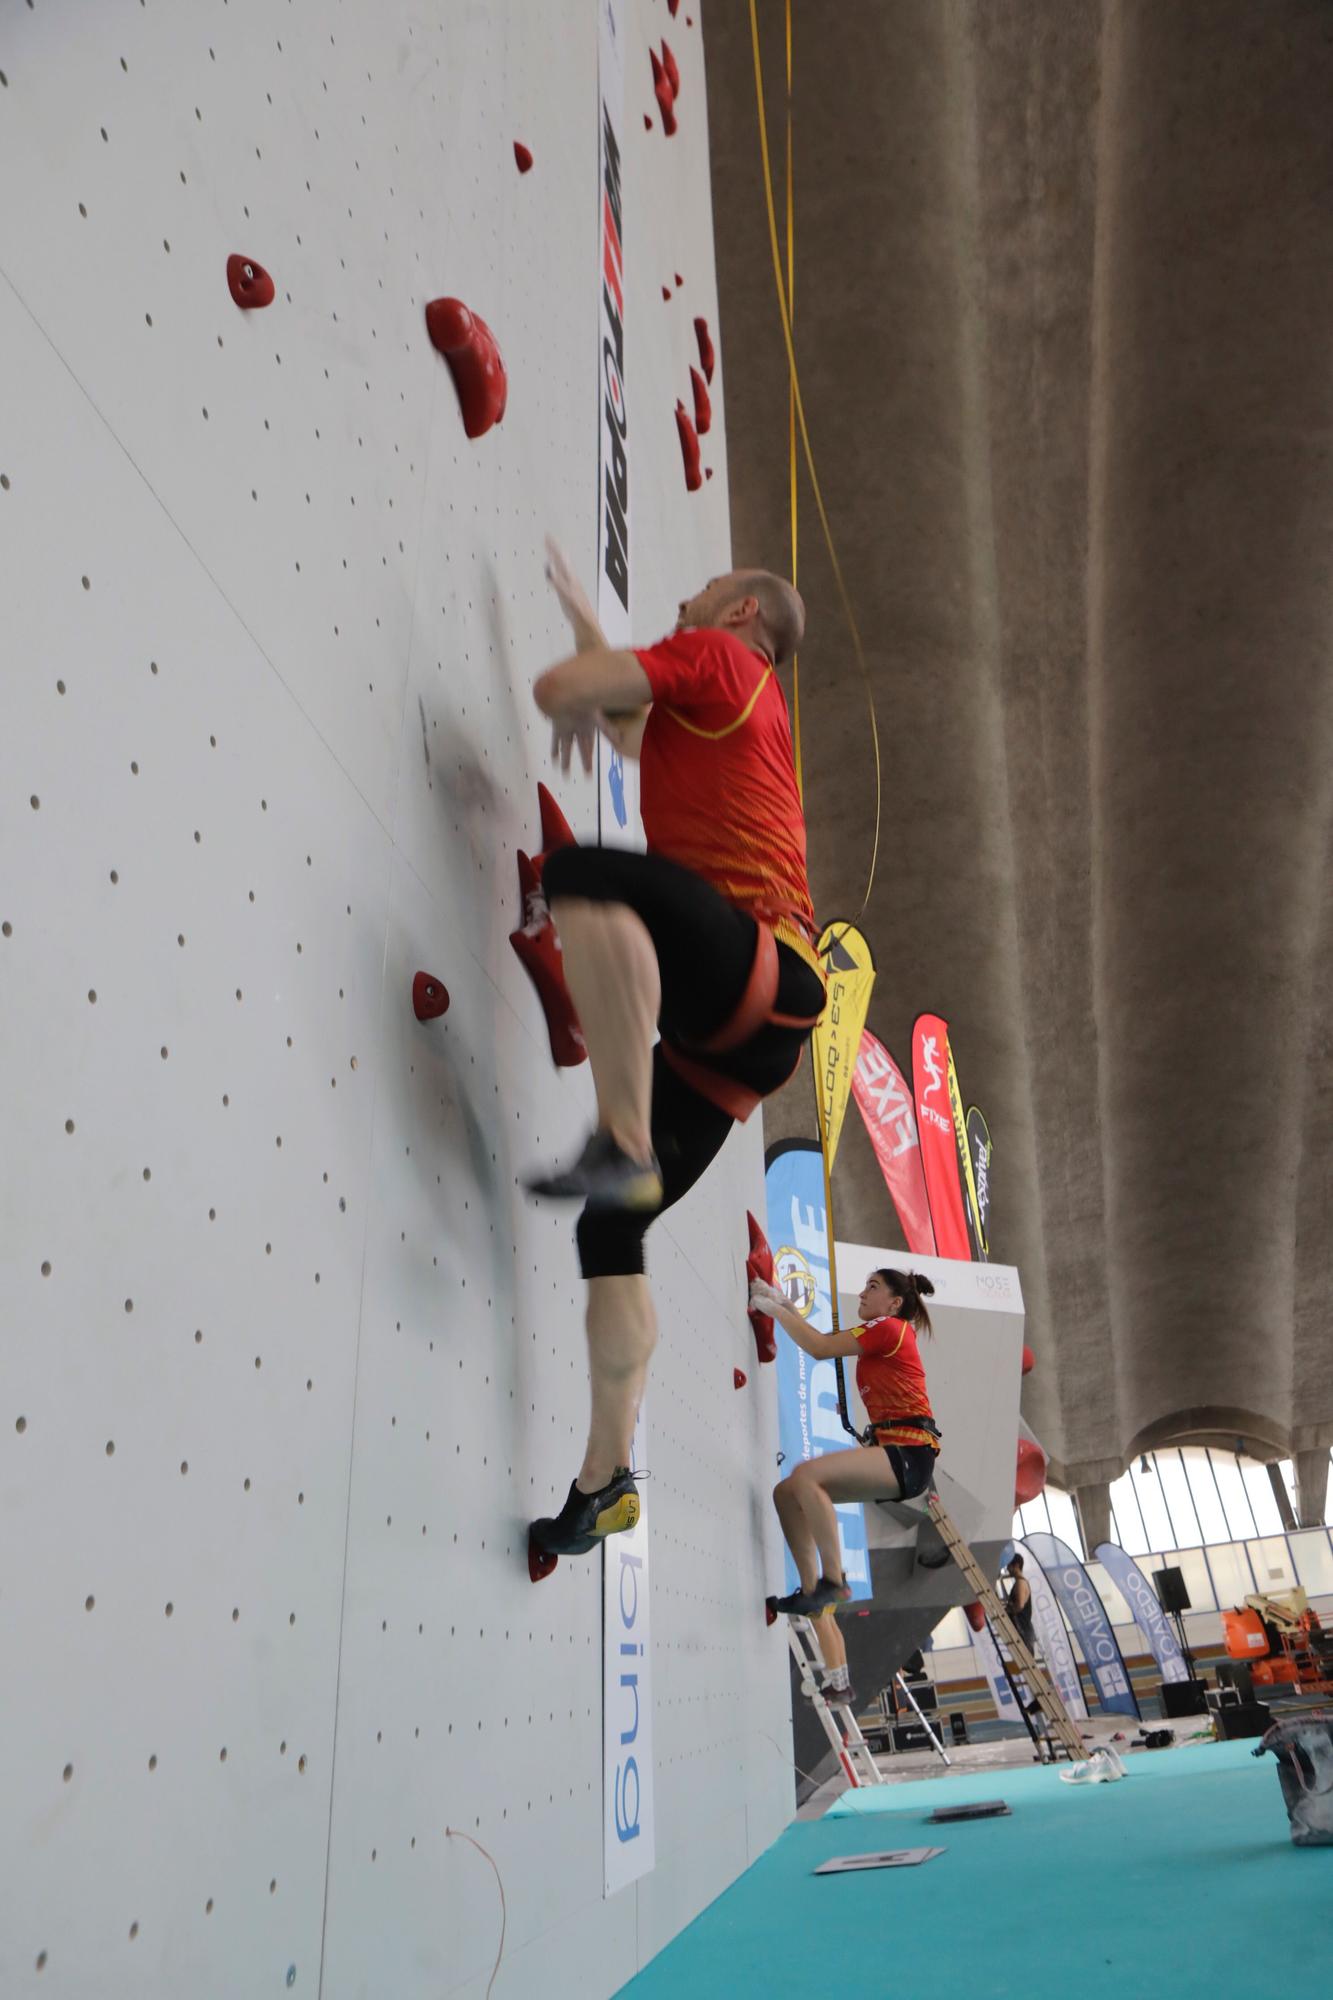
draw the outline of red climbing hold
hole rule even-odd
[[[1035,1357],[1032,1350],[1028,1345],[1024,1344],[1022,1348],[1021,1373],[1024,1377],[1029,1374],[1035,1365]]]
[[[691,367],[690,371],[693,392],[695,429],[699,436],[707,434],[711,427],[711,402],[704,379],[697,369]]]
[[[227,281],[234,304],[243,309],[255,309],[268,306],[275,297],[274,281],[264,268],[254,260],[234,253],[228,259],[226,269]]]
[[[674,274],[674,281],[676,289],[680,289],[683,285],[683,276],[678,272]]]
[[[734,1388],[739,1391],[747,1385],[747,1377],[741,1369],[737,1367],[733,1372]]]
[[[675,19],[679,6],[679,0],[667,0],[668,11],[671,17]]]
[[[661,52],[662,66],[674,98],[679,97],[681,86],[680,74],[676,58],[664,38],[661,44]]]
[[[530,171],[533,165],[533,156],[531,151],[524,143],[515,141],[513,145],[513,149],[516,162],[520,174],[525,174]]]
[[[528,1567],[530,1579],[533,1583],[539,1582],[551,1574],[558,1562],[558,1556],[542,1548],[536,1540],[530,1528],[528,1551]]]
[[[702,369],[707,382],[711,383],[714,374],[715,358],[712,340],[706,320],[701,316],[695,318],[694,325]]]
[[[675,413],[683,460],[686,488],[690,491],[697,490],[703,483],[700,462],[698,436],[682,401],[677,401]]]
[[[963,1607],[965,1616],[972,1630],[979,1633],[985,1628],[985,1610],[979,1602],[975,1601]]]
[[[1046,1482],[1047,1460],[1040,1446],[1028,1438],[1020,1437],[1018,1441],[1015,1483],[1015,1507],[1022,1506],[1035,1499],[1043,1490]]]
[[[644,129],[650,131],[653,129],[653,119],[648,115],[644,114],[643,119]]]
[[[763,1231],[753,1214],[747,1211],[750,1250],[746,1264],[747,1282],[758,1279],[769,1285],[776,1284],[776,1273],[771,1250]],[[755,1334],[757,1355],[761,1364],[773,1361],[777,1355],[773,1318],[752,1308],[746,1308]]]
[[[663,284],[662,289],[662,297],[665,302],[669,302],[672,297],[672,290]]]
[[[714,477],[713,468],[709,467],[705,469],[705,480],[710,480]]]
[[[663,64],[655,53],[650,51],[654,90],[662,120],[664,133],[671,137],[677,129],[674,108],[675,95]]]
[[[575,837],[560,807],[546,786],[540,781],[537,788],[540,814],[542,849],[543,856],[557,848],[575,844]]]
[[[413,1008],[417,1019],[424,1022],[438,1018],[448,1011],[450,1003],[449,993],[441,981],[424,971],[418,971],[414,977],[412,991]]]
[[[426,306],[426,322],[432,343],[445,357],[452,373],[468,438],[479,438],[504,417],[507,400],[507,377],[495,337],[485,322],[456,298],[444,297]]]
[[[557,1067],[576,1067],[587,1059],[586,1045],[566,983],[559,940],[541,889],[541,867],[520,850],[517,857],[520,890],[523,904],[523,924],[509,936],[511,945],[533,984],[545,1015],[552,1060]]]

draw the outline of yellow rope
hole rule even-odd
[[[875,830],[867,887],[858,917],[866,911],[873,887],[878,854],[882,808],[882,770],[878,732],[871,681],[857,622],[850,600],[817,475],[797,370],[787,289],[784,280],[778,235],[764,97],[764,83],[756,0],[749,0],[759,130],[770,243],[779,308],[789,367],[790,391],[802,442],[806,466],[834,576],[852,640],[854,654],[866,687],[876,774]]]
[[[786,0],[785,16],[786,38],[786,182],[787,294],[791,312],[794,318],[794,219],[792,118],[792,0]],[[795,398],[793,386],[789,382],[789,467],[791,554],[791,580],[794,588],[798,586],[798,465]],[[804,796],[799,674],[799,653],[793,655],[794,721],[794,756],[798,796],[803,807]]]

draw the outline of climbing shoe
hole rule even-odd
[[[634,1529],[640,1517],[640,1503],[633,1475],[628,1468],[618,1468],[607,1485],[593,1494],[583,1494],[574,1482],[559,1515],[533,1521],[530,1540],[546,1555],[572,1555],[590,1552],[604,1537]]]
[[[772,1599],[775,1612],[780,1615],[815,1617],[831,1606],[845,1601],[850,1597],[850,1589],[843,1581],[835,1584],[822,1576],[812,1591],[798,1590],[785,1596]]]
[[[663,1196],[663,1183],[658,1160],[651,1154],[646,1162],[635,1162],[620,1147],[609,1132],[599,1129],[590,1136],[578,1160],[566,1170],[530,1179],[525,1183],[532,1193],[551,1199],[583,1200],[594,1209],[653,1211],[660,1206]]]

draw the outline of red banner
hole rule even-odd
[[[942,1018],[925,1013],[917,1017],[913,1031],[913,1079],[921,1155],[937,1252],[940,1257],[961,1261],[973,1260],[960,1175],[960,1163],[948,1082],[948,1025]]]
[[[931,1223],[917,1127],[909,1088],[891,1055],[870,1031],[863,1031],[852,1081],[853,1094],[866,1126],[910,1252],[927,1256],[935,1254],[935,1239]]]

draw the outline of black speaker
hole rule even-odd
[[[1199,1714],[1206,1710],[1206,1690],[1203,1682],[1195,1679],[1182,1682],[1165,1682],[1161,1684],[1160,1693],[1164,1716],[1175,1718]]]
[[[924,1727],[918,1723],[910,1724],[895,1724],[891,1730],[893,1744],[895,1751],[904,1751],[928,1748],[930,1744],[930,1739]]]
[[[1216,1710],[1214,1719],[1219,1735],[1227,1740],[1262,1736],[1271,1725],[1272,1715],[1268,1706],[1258,1701]]]
[[[1165,1567],[1155,1573],[1153,1579],[1161,1607],[1167,1613],[1181,1613],[1191,1608],[1191,1602],[1181,1569],[1177,1567]]]
[[[966,1717],[963,1712],[950,1712],[949,1721],[953,1744],[960,1745],[968,1743],[969,1739]]]

